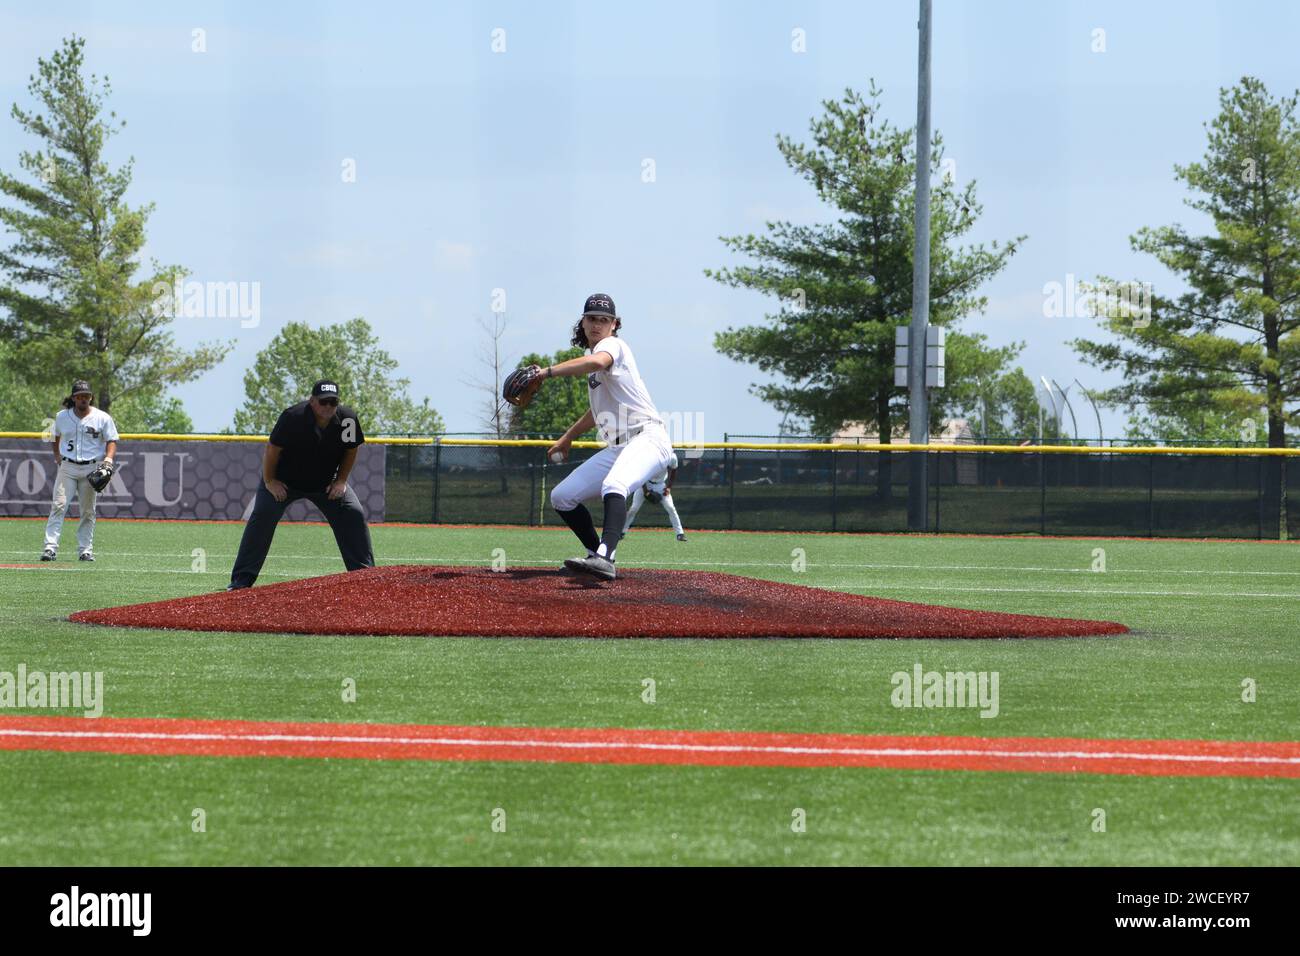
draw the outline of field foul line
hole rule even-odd
[[[733,766],[835,767],[1206,776],[1300,777],[1300,742],[1184,741],[894,736],[557,728],[471,727],[285,723],[207,720],[100,718],[93,722],[119,729],[87,730],[79,717],[0,717],[0,749],[156,755],[387,759]]]
[[[839,583],[821,583],[819,587],[849,591],[917,590],[923,591],[1004,593],[1065,594],[1124,596],[1171,596],[1220,599],[1229,598],[1261,598],[1300,599],[1300,593],[1235,592],[1175,591],[1166,590],[1150,591],[1102,589],[1024,588],[972,587],[943,585],[933,586],[909,584],[881,584],[863,585]]]
[[[500,740],[447,737],[377,737],[336,735],[180,733],[143,732],[40,731],[0,729],[0,737],[18,737],[197,741],[322,742],[378,745],[519,747],[600,750],[625,749],[690,753],[732,753],[873,756],[986,756],[1016,758],[1058,758],[1088,760],[1133,759],[1238,764],[1283,764],[1300,766],[1300,757],[1241,756],[1054,750],[1012,750],[925,748],[888,748],[682,744],[621,741],[557,741],[518,739]]]
[[[1055,573],[1096,575],[1150,574],[1155,575],[1172,574],[1218,576],[1277,576],[1300,577],[1300,571],[1196,569],[1114,568],[1101,573],[1086,567],[1062,568],[1034,566],[909,564],[808,562],[807,569],[832,569],[955,571]],[[766,562],[744,562],[676,560],[672,561],[638,561],[635,566],[674,568],[679,567],[726,568],[746,567],[790,568],[790,561]],[[386,554],[382,563],[386,565],[404,563],[438,565],[490,566],[492,560],[478,555],[439,557],[424,557]],[[312,555],[280,554],[269,556],[268,561],[297,560],[342,565],[342,559],[334,555]],[[110,552],[111,557],[131,557],[174,558],[188,562],[194,559],[191,554],[156,552]],[[559,562],[551,554],[541,555],[522,555],[514,563],[533,560],[540,563]],[[206,558],[234,558],[236,554],[208,551]],[[0,550],[0,554],[18,555],[32,553],[28,550]]]
[[[840,581],[819,581],[816,587],[842,591],[921,591],[974,592],[994,594],[1105,594],[1109,596],[1162,597],[1202,597],[1206,598],[1259,597],[1297,599],[1300,593],[1275,593],[1251,591],[1121,591],[1111,588],[970,588],[944,584],[845,584]],[[183,568],[102,567],[95,570],[93,574],[161,575],[220,575],[223,580],[230,575],[230,571],[189,571]],[[79,571],[74,567],[0,567],[0,571]],[[258,578],[271,578],[300,579],[302,575],[287,571],[261,571]],[[793,581],[780,581],[788,585]]]
[[[818,582],[815,587],[846,591],[914,591],[1099,595],[1110,596],[1174,596],[1213,599],[1254,598],[1300,599],[1300,592],[1286,593],[1219,591],[1125,590],[1121,589],[1086,588],[1082,589],[1046,588],[980,587],[947,585],[924,585],[905,583],[860,584],[837,582]],[[101,568],[83,573],[108,574],[170,574],[196,576],[216,575],[225,578],[230,572],[220,569],[200,572],[184,569]],[[302,574],[288,572],[277,572],[262,570],[258,578],[300,579]],[[77,568],[28,567],[24,568],[0,568],[0,571],[22,571],[33,572],[56,571],[77,571]]]
[[[113,573],[124,574],[182,574],[194,576],[217,575],[229,578],[230,572],[222,569],[199,571],[187,569],[161,569],[100,567],[83,569],[76,566],[60,567],[56,566],[14,567],[0,567],[0,571],[22,571],[49,572],[58,571],[101,574]],[[259,573],[259,577],[278,577],[296,579],[304,578],[302,574],[291,572],[275,572],[263,570]]]

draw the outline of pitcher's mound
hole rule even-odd
[[[684,637],[981,638],[1079,636],[1126,633],[1128,628],[1118,623],[974,611],[896,601],[712,572],[632,570],[612,583],[576,577],[554,569],[515,569],[497,573],[486,568],[386,566],[253,588],[72,614],[73,621],[126,627],[308,634],[581,637]]]

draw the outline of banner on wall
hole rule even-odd
[[[118,517],[240,520],[247,517],[260,484],[264,443],[197,441],[122,441],[115,456],[118,468],[108,486],[97,497],[96,516],[108,518]],[[34,439],[0,439],[0,517],[45,517],[49,514],[56,468],[50,444]],[[384,522],[386,446],[366,443],[361,446],[349,482],[370,522]],[[284,520],[324,520],[314,506],[302,500],[293,503],[285,513]],[[80,509],[73,496],[69,503],[69,516],[76,515]]]

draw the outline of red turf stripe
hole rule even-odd
[[[504,761],[725,766],[846,767],[1185,776],[1300,777],[1300,742],[951,737],[672,731],[657,730],[255,722],[251,721],[0,716],[0,749],[159,755]]]

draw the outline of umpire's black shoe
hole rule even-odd
[[[593,554],[583,558],[565,559],[564,564],[567,569],[572,572],[592,575],[607,580],[613,580],[616,576],[615,566],[613,562],[598,554]]]

